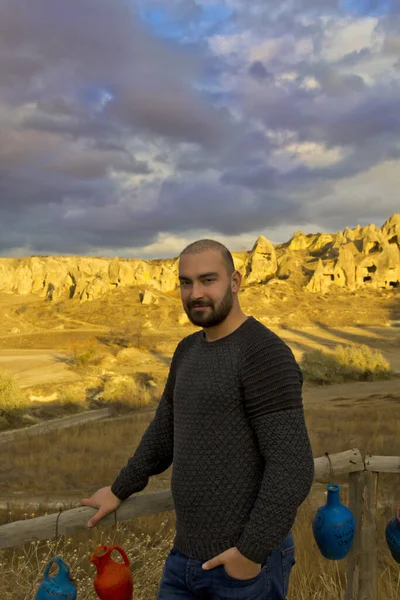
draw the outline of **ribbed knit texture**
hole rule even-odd
[[[122,500],[145,488],[150,476],[162,473],[173,463],[171,485],[176,515],[176,533],[174,544],[183,554],[203,562],[234,546],[247,558],[260,564],[280,544],[293,526],[298,508],[308,494],[314,477],[314,463],[302,405],[302,373],[289,347],[274,333],[253,317],[249,318],[232,333],[214,342],[207,342],[202,330],[183,339],[176,348],[165,388],[154,417],[135,452],[112,485],[112,492]]]

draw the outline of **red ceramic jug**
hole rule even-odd
[[[97,566],[97,573],[94,582],[94,587],[98,597],[102,600],[132,600],[133,596],[133,580],[130,568],[130,563],[123,549],[117,545],[108,546],[102,545],[95,548],[89,560]],[[122,555],[125,564],[115,561],[111,559],[111,554],[113,550],[118,550]]]

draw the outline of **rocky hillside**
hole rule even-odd
[[[380,228],[372,224],[329,234],[305,234],[298,230],[287,243],[275,245],[260,235],[250,252],[233,252],[236,268],[242,273],[245,286],[267,283],[271,279],[290,280],[310,292],[326,293],[334,285],[353,291],[362,288],[390,289],[400,285],[400,214],[393,214]],[[146,285],[163,292],[173,291],[177,286],[178,259],[152,260],[82,257],[76,256],[58,257],[33,256],[19,259],[7,258],[0,259],[0,292],[22,295],[34,294],[51,301],[70,298],[78,298],[82,301],[95,300],[114,288]],[[143,297],[143,303],[151,302],[148,294]]]

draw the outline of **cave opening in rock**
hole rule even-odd
[[[379,252],[380,250],[380,245],[378,241],[377,240],[371,248],[369,252],[369,254]]]

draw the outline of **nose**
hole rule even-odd
[[[191,302],[198,300],[200,300],[203,296],[203,287],[200,282],[194,282],[192,286],[190,297]]]

